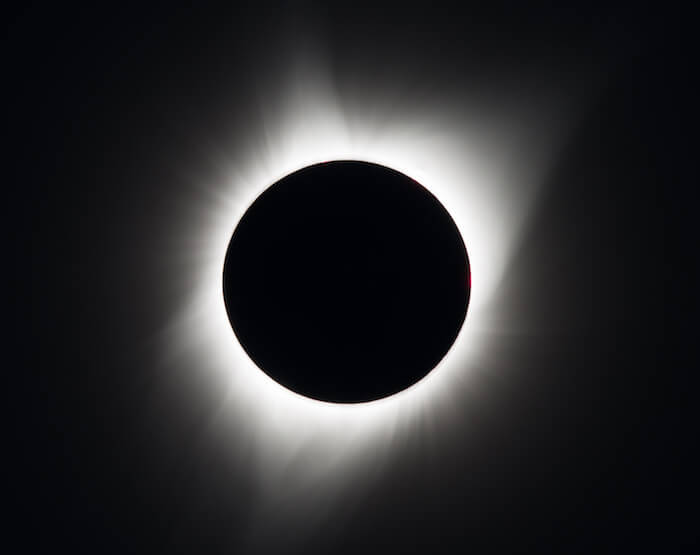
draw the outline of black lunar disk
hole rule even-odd
[[[286,176],[264,191],[247,210],[234,232],[226,256],[223,276],[224,300],[235,335],[252,360],[273,379],[297,393],[319,400],[344,403],[364,402],[392,395],[414,384],[430,372],[449,351],[465,319],[470,293],[470,271],[466,249],[455,223],[440,202],[423,186],[401,173],[380,165],[356,161],[336,161],[309,166]]]

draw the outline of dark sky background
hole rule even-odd
[[[279,540],[266,543],[271,551],[312,553],[597,552],[631,552],[646,547],[670,553],[693,544],[697,526],[695,385],[696,259],[696,59],[689,15],[666,8],[569,6],[566,10],[373,3],[324,5],[281,3],[266,10],[243,4],[218,13],[175,9],[88,9],[30,6],[9,15],[4,26],[4,81],[10,172],[4,183],[6,223],[15,263],[10,265],[11,349],[19,354],[5,366],[10,412],[10,501],[22,551],[153,552],[254,552],[248,543],[254,488],[244,466],[232,472],[216,440],[200,432],[212,386],[193,380],[186,386],[154,387],[160,347],[152,339],[186,292],[161,275],[151,261],[175,227],[173,160],[200,167],[213,145],[227,145],[230,134],[243,141],[261,90],[275,87],[274,71],[284,49],[314,32],[328,50],[341,92],[348,81],[358,90],[379,80],[408,95],[415,89],[440,89],[453,96],[473,82],[497,92],[504,73],[532,88],[532,76],[568,87],[582,72],[605,76],[558,153],[497,294],[514,327],[536,332],[504,335],[492,364],[494,378],[480,413],[480,428],[466,436],[459,407],[448,424],[435,431],[430,453],[409,442],[396,446],[373,486],[331,508],[318,529],[295,542],[293,527],[275,520],[264,533]]]

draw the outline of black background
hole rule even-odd
[[[31,5],[7,16],[3,43],[8,172],[4,184],[6,223],[14,263],[8,265],[11,317],[5,394],[9,399],[10,507],[24,551],[194,551],[205,548],[240,552],[237,541],[247,533],[251,488],[247,475],[226,473],[215,442],[198,439],[198,425],[207,413],[205,385],[190,388],[189,397],[152,387],[157,348],[150,339],[186,291],[167,286],[149,262],[172,226],[173,160],[204,158],[231,133],[244,134],[260,90],[276,84],[256,77],[287,41],[301,40],[308,29],[321,29],[340,74],[368,80],[384,78],[409,91],[417,83],[457,91],[471,79],[488,80],[492,66],[525,75],[535,66],[553,82],[568,80],[581,66],[605,68],[607,84],[562,148],[497,294],[518,327],[537,331],[505,336],[492,364],[494,375],[508,376],[490,384],[478,431],[466,440],[458,412],[450,426],[438,431],[430,457],[413,446],[397,446],[385,474],[358,504],[328,515],[328,524],[299,544],[281,539],[277,549],[332,553],[493,551],[624,552],[646,547],[672,552],[694,541],[697,514],[694,448],[698,440],[692,402],[695,393],[696,127],[695,53],[689,14],[666,7],[657,11],[638,6],[552,9],[354,4],[328,6],[281,4],[262,10],[243,3],[224,12],[192,12],[182,9],[84,9]],[[193,479],[193,467],[206,469],[204,478]]]

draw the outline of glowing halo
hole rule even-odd
[[[362,102],[351,106],[340,101],[321,63],[304,66],[291,77],[282,98],[266,99],[257,128],[247,130],[247,136],[216,162],[230,178],[218,184],[195,181],[193,197],[183,200],[173,252],[182,253],[179,263],[185,267],[183,276],[190,292],[164,335],[164,364],[216,384],[218,402],[211,420],[236,457],[244,456],[257,478],[261,504],[274,506],[291,518],[298,495],[333,497],[336,490],[359,473],[372,477],[384,462],[393,445],[450,417],[452,407],[463,402],[464,392],[485,361],[503,318],[492,301],[551,159],[562,128],[551,123],[557,94],[551,92],[546,125],[532,125],[537,115],[522,108],[522,97],[499,103],[498,110],[481,98],[424,102],[421,107],[394,111],[394,117],[378,121],[373,110],[361,108],[372,104],[372,92],[366,92]],[[331,160],[356,160],[379,164],[400,171],[426,187],[448,209],[468,249],[473,279],[469,310],[458,337],[443,360],[418,383],[390,397],[365,403],[337,404],[310,399],[286,389],[260,370],[245,353],[229,324],[221,284],[223,264],[231,236],[240,218],[261,192],[286,175],[310,165]],[[319,480],[330,487],[315,488]]]

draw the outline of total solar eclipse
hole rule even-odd
[[[339,403],[366,402],[390,396],[416,383],[436,367],[454,343],[466,316],[470,293],[470,270],[466,248],[458,229],[447,210],[425,187],[398,171],[376,164],[357,161],[335,161],[308,166],[284,177],[265,190],[246,211],[234,231],[226,255],[223,273],[223,292],[228,317],[241,346],[260,369],[286,388],[313,399]]]

